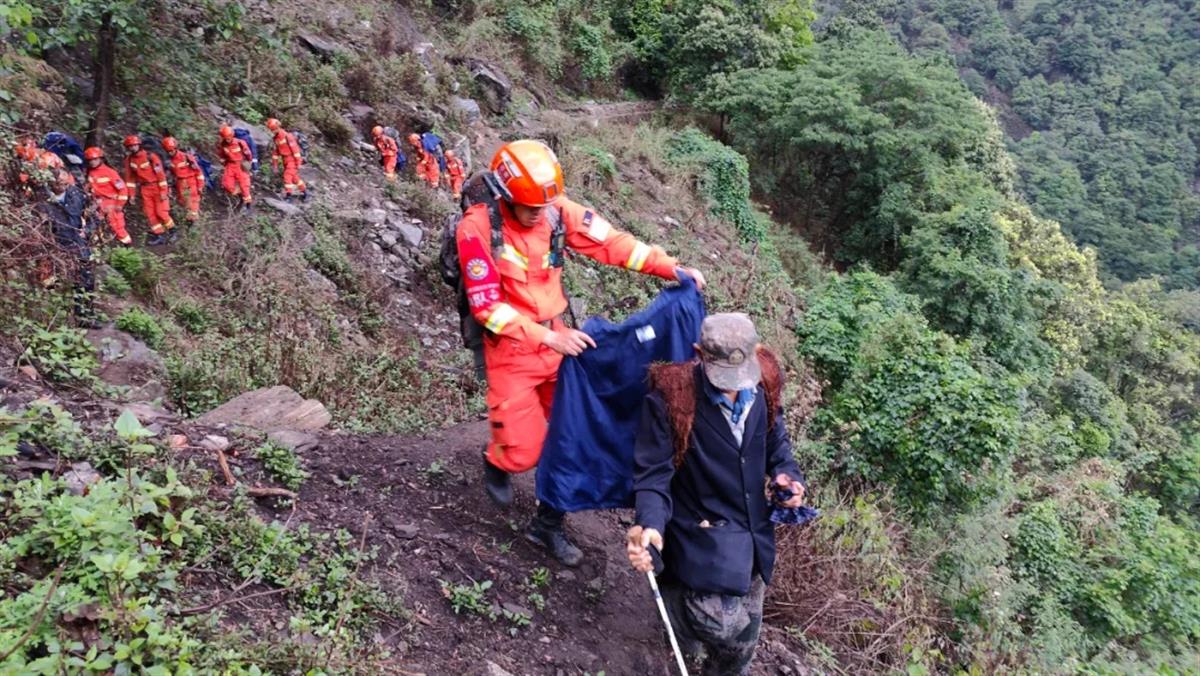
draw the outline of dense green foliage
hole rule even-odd
[[[1009,112],[1007,126],[1020,167],[1020,186],[1039,213],[1059,221],[1077,242],[1097,246],[1107,274],[1126,281],[1159,274],[1173,287],[1195,287],[1200,281],[1200,253],[1195,236],[1200,223],[1200,201],[1194,185],[1198,164],[1200,84],[1200,15],[1194,3],[1165,0],[1138,2],[1127,0],[997,3],[974,0],[905,1],[878,5],[879,13],[915,51],[953,54],[966,82],[985,100],[1001,103]]]
[[[854,270],[814,290],[799,328],[800,351],[829,383],[801,454],[817,473],[853,492],[886,491],[908,510],[912,524],[941,552],[933,586],[956,618],[959,664],[1025,666],[1038,670],[1178,667],[1195,657],[1200,624],[1190,608],[1200,602],[1200,577],[1183,552],[1200,545],[1194,488],[1200,337],[1185,325],[1192,298],[1168,295],[1154,282],[1105,293],[1099,282],[1095,256],[1064,239],[1057,223],[1037,217],[1019,202],[1015,171],[993,117],[974,98],[943,57],[909,54],[886,33],[836,22],[797,67],[750,68],[709,78],[698,104],[721,117],[730,140],[750,158],[754,185],[798,230]],[[1008,525],[1001,539],[977,525],[988,518]],[[1037,656],[1022,652],[1027,645],[1040,646]]]

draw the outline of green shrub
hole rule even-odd
[[[208,330],[213,324],[213,319],[209,312],[200,304],[191,300],[181,300],[171,307],[171,311],[175,318],[185,329],[194,334],[201,334]]]
[[[921,514],[941,505],[973,505],[988,494],[996,477],[1006,470],[1017,445],[1018,392],[1010,376],[984,364],[975,366],[968,346],[930,328],[924,318],[911,309],[914,301],[897,292],[890,282],[869,272],[837,279],[813,300],[810,313],[819,319],[801,324],[802,354],[815,360],[822,375],[836,384],[825,408],[819,410],[812,421],[816,438],[832,441],[842,453],[841,464],[848,475],[893,486],[897,498]]]
[[[23,320],[18,323],[21,330],[20,338],[24,348],[17,360],[32,365],[46,378],[60,383],[90,385],[96,382],[95,372],[100,366],[95,348],[86,338],[86,331],[64,327],[51,330]]]
[[[322,102],[315,104],[309,108],[308,115],[309,122],[323,135],[327,143],[334,146],[347,144],[354,136],[355,132],[353,127],[337,110],[327,103]]]
[[[158,284],[162,273],[162,264],[154,255],[135,248],[115,248],[109,252],[107,261],[110,266],[117,270],[132,287],[136,293],[144,297],[149,297],[156,293]]]
[[[164,331],[157,321],[153,316],[138,308],[129,308],[116,319],[116,327],[139,338],[152,348],[157,349],[162,348],[164,337]]]
[[[132,287],[123,275],[118,272],[105,275],[101,280],[99,286],[99,291],[118,297],[125,297],[132,291]]]
[[[678,167],[694,172],[698,180],[700,193],[708,199],[712,214],[734,225],[743,239],[749,242],[761,242],[767,237],[766,223],[753,209],[750,199],[749,166],[746,158],[736,151],[713,139],[696,128],[690,127],[675,134],[668,143],[668,159]]]
[[[255,456],[263,465],[267,473],[290,490],[298,490],[304,481],[309,475],[301,466],[299,459],[291,450],[272,443],[267,443],[255,449]]]

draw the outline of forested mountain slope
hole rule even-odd
[[[567,655],[541,651],[565,616],[614,619],[587,606],[630,593],[629,577],[601,569],[586,579],[505,565],[513,527],[498,520],[373,512],[390,508],[454,509],[456,492],[479,490],[469,473],[470,427],[453,427],[453,460],[437,462],[437,443],[362,434],[424,434],[479,415],[482,395],[457,344],[453,300],[436,275],[437,226],[455,205],[408,177],[389,186],[357,143],[375,122],[460,134],[479,164],[504,138],[544,137],[564,162],[568,193],[707,272],[709,311],[746,310],[788,364],[787,421],[822,518],[800,530],[782,529],[777,577],[767,596],[768,642],[757,673],[1194,673],[1200,649],[1200,301],[1195,286],[1194,138],[1190,6],[1147,3],[1106,19],[1107,4],[1003,6],[846,2],[818,13],[802,0],[461,0],[408,3],[233,2],[58,3],[0,0],[11,27],[3,59],[9,133],[60,127],[82,134],[94,123],[93,60],[105,7],[124,19],[104,144],[114,148],[123,133],[171,133],[206,144],[219,121],[235,117],[250,125],[276,114],[312,138],[312,202],[294,211],[239,217],[209,197],[204,221],[164,252],[104,251],[100,309],[161,352],[164,417],[153,430],[113,421],[131,393],[103,381],[97,350],[69,325],[69,293],[32,288],[37,260],[53,254],[15,194],[4,192],[0,352],[45,380],[5,371],[0,454],[34,450],[53,478],[5,472],[0,535],[20,545],[0,556],[0,660],[53,673],[66,663],[161,665],[180,672],[179,654],[204,671],[438,672],[438,650],[453,651],[456,666],[490,654],[514,673],[592,673],[605,666],[666,674],[670,656],[650,638],[606,663],[612,633],[580,631]],[[253,435],[232,438],[246,453],[229,488],[196,444],[212,431],[192,418],[246,389],[280,384],[327,403],[338,431],[321,437],[319,451],[280,452]],[[655,283],[572,259],[567,287],[588,313],[620,319],[653,297]],[[339,511],[329,519],[245,493],[257,483],[299,485],[301,498]],[[100,468],[104,491],[72,498],[58,474],[81,459]],[[1046,117],[1026,124],[1016,91],[1040,75],[1053,92]],[[609,517],[584,521],[585,550],[602,563],[621,533]],[[594,101],[639,99],[644,122],[605,125]],[[39,537],[71,531],[76,507],[115,513],[48,550]],[[451,524],[470,529],[467,565],[436,554]],[[393,470],[401,501],[382,494],[389,479],[337,457],[354,451]],[[256,594],[258,615],[203,606],[232,590]],[[437,569],[440,582],[394,562],[407,551]],[[168,31],[151,60],[136,48],[151,31]],[[1007,60],[1005,47],[1025,40],[1042,51]],[[1130,102],[1145,100],[1154,113],[1124,123]],[[388,532],[354,526],[359,508]],[[153,503],[141,519],[118,507]]]
[[[951,55],[969,89],[1002,111],[1005,127],[1019,170],[1019,187],[1039,215],[1059,221],[1076,242],[1098,248],[1104,274],[1126,282],[1158,275],[1168,287],[1195,288],[1200,282],[1200,121],[1197,117],[1200,87],[1200,10],[1194,2],[1106,0],[1094,2],[989,2],[977,0],[899,0],[895,2],[832,2],[828,13],[857,21],[883,21],[913,52]]]

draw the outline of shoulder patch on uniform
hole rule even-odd
[[[468,278],[477,281],[484,279],[488,275],[489,269],[487,261],[482,258],[474,258],[469,260],[465,267]]]
[[[607,220],[590,210],[585,210],[582,221],[585,231],[586,236],[599,243],[603,243],[607,238],[611,230],[611,226]]]

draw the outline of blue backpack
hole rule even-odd
[[[249,148],[252,156],[251,163],[251,172],[257,172],[259,168],[259,154],[255,143],[249,131],[243,128],[234,128],[235,137],[245,142]]]
[[[46,134],[42,142],[41,147],[52,152],[60,158],[65,164],[70,165],[74,163],[67,156],[74,155],[80,163],[83,161],[84,151],[81,145],[72,137],[64,132],[53,131]]]
[[[441,138],[436,134],[432,132],[427,132],[421,135],[421,142],[424,150],[438,158],[440,170],[446,172],[446,161],[443,152],[443,143]]]
[[[206,189],[212,191],[216,185],[212,169],[212,164],[195,149],[192,149],[188,151],[192,153],[200,167],[204,178]]]

